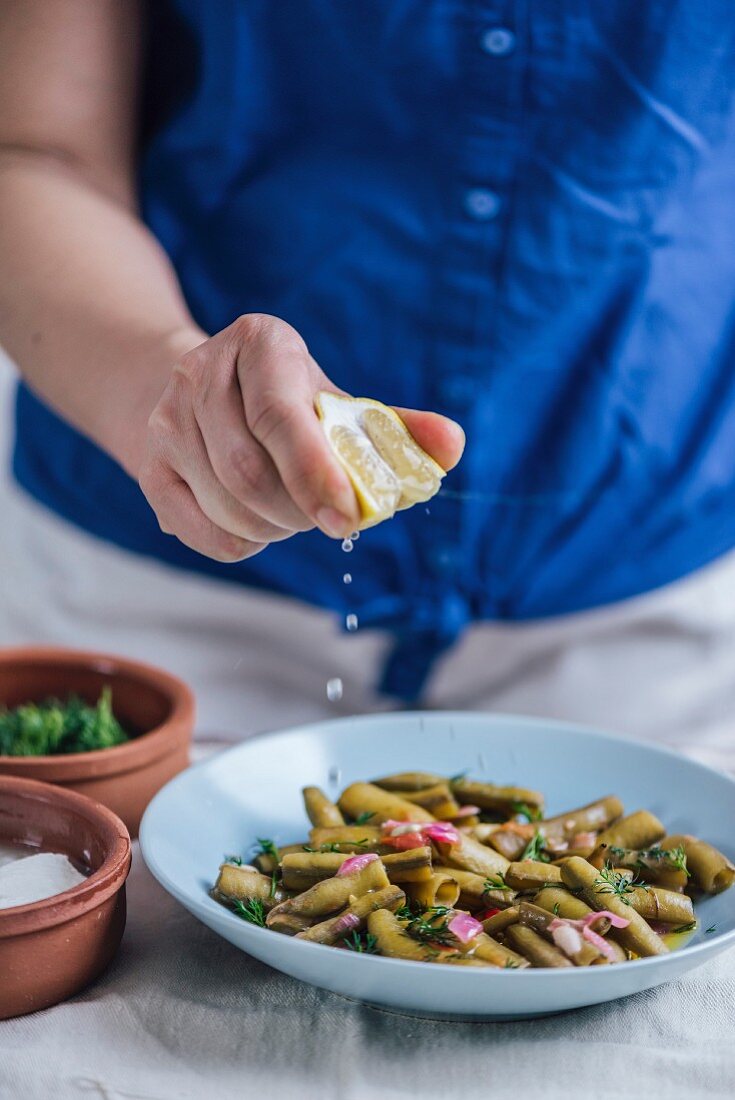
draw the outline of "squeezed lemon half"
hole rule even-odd
[[[438,490],[445,472],[417,443],[402,420],[394,410],[373,399],[344,396],[322,391],[315,398],[316,409],[331,447],[349,477],[360,506],[362,518],[361,529],[375,525],[392,516],[396,511],[430,499]]]

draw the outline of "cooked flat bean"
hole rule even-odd
[[[677,925],[690,923],[694,918],[694,912],[691,900],[687,895],[653,886],[647,888],[634,887],[624,895],[634,909],[647,920],[653,920]]]
[[[452,868],[436,865],[436,872],[448,872],[458,884],[460,889],[459,904],[461,908],[473,909],[497,905],[505,908],[515,897],[515,891],[509,887],[502,888],[502,876],[494,875],[491,880],[484,876],[457,868]],[[500,886],[491,884],[501,882]]]
[[[521,924],[533,929],[548,940],[577,966],[604,965],[609,961],[603,952],[591,943],[583,938],[582,934],[573,929],[578,934],[573,938],[579,941],[575,949],[571,951],[554,940],[550,927],[554,920],[564,918],[558,918],[552,913],[532,903],[521,901],[519,908],[519,920]]]
[[[598,849],[603,845],[634,849],[650,847],[661,840],[665,833],[665,829],[661,822],[651,813],[645,810],[639,810],[606,827],[599,835],[597,839],[597,846],[590,861],[595,866],[599,858]]]
[[[438,784],[447,782],[443,777],[423,772],[404,772],[379,778],[372,781],[374,785],[389,791],[418,791],[432,787]]]
[[[284,889],[277,885],[274,891],[272,877],[264,875],[251,867],[239,866],[226,862],[220,866],[218,878],[213,889],[213,896],[218,900],[228,901],[258,899],[263,902],[265,908],[271,908],[287,898]]]
[[[395,884],[427,882],[432,876],[432,866],[431,849],[427,846],[385,855],[381,857],[390,881]]]
[[[538,827],[544,836],[570,840],[575,834],[604,829],[622,815],[624,808],[619,798],[611,795],[597,800],[586,805],[538,822]]]
[[[348,853],[376,852],[381,850],[382,834],[378,827],[363,825],[359,826],[351,825],[335,827],[315,827],[310,832],[309,846],[317,850],[335,845],[339,846],[337,850]],[[303,851],[303,846],[297,849]]]
[[[272,910],[267,919],[267,924],[271,924],[273,919],[283,914],[302,915],[312,918],[333,914],[347,905],[351,895],[358,897],[371,890],[381,889],[388,886],[389,882],[381,860],[374,860],[358,871],[328,879],[319,882],[305,892],[288,899]]]
[[[560,869],[557,865],[533,860],[526,860],[511,863],[505,873],[505,882],[518,892],[536,891],[547,885],[555,885],[561,883],[562,879]]]
[[[341,865],[345,860],[352,857],[347,853],[317,852],[309,853],[301,851],[288,854],[283,857],[281,864],[282,881],[285,888],[290,890],[305,891],[318,882],[335,876]]]
[[[500,873],[504,874],[509,865],[508,860],[499,853],[475,840],[470,836],[462,834],[460,839],[456,844],[437,843],[443,864],[467,870],[486,877]]]
[[[339,806],[342,812],[353,819],[366,812],[372,813],[371,824],[379,824],[391,819],[408,822],[427,822],[435,820],[434,816],[422,807],[397,796],[377,786],[367,783],[354,783],[345,789],[339,799]]]
[[[539,810],[544,804],[543,795],[533,790],[511,786],[502,786],[462,779],[450,782],[451,791],[459,803],[475,805],[483,810],[508,816],[515,812],[514,807],[524,803]]]
[[[735,866],[730,859],[717,849],[706,842],[688,834],[679,834],[664,837],[661,845],[667,848],[683,846],[687,857],[687,866],[694,884],[708,894],[717,894],[732,886],[735,882]]]
[[[630,870],[642,881],[655,883],[666,889],[681,891],[686,888],[689,878],[687,870],[683,869],[679,858],[682,848],[666,849],[660,846],[641,849],[627,849],[612,845],[603,845],[598,846],[589,858],[589,862],[601,868],[607,863],[612,863],[616,867]]]
[[[404,884],[406,893],[413,901],[424,908],[428,908],[439,905],[451,908],[456,904],[459,897],[460,889],[451,872],[436,872],[432,873],[429,879],[425,881]]]
[[[524,969],[530,965],[526,958],[483,932],[474,937],[467,945],[459,945],[460,951],[469,950],[473,956],[497,967],[507,969]]]
[[[339,809],[324,793],[321,789],[315,786],[306,786],[302,792],[307,814],[313,826],[328,827],[345,825],[343,816]]]
[[[582,919],[595,911],[580,898],[572,894],[565,888],[561,886],[548,886],[541,889],[534,898],[534,904],[547,910],[551,913],[569,919]],[[595,930],[604,935],[610,929],[609,921],[596,921]]]
[[[630,951],[642,956],[666,954],[668,950],[659,937],[631,905],[627,904],[611,890],[609,886],[601,881],[599,870],[580,857],[571,857],[561,865],[562,880],[569,889],[580,891],[583,900],[596,910],[606,909],[630,922],[626,928],[611,930],[610,935]]]
[[[486,843],[501,854],[509,861],[519,860],[531,839],[532,841],[535,831],[535,825],[523,825],[518,823],[512,829],[499,828],[488,835]]]
[[[296,936],[308,928],[311,923],[312,918],[304,914],[298,913],[291,913],[274,909],[268,915],[266,922],[267,927],[271,930],[285,935]]]
[[[365,928],[369,914],[380,909],[394,911],[405,902],[405,893],[397,886],[389,886],[382,889],[366,893],[356,899],[338,915],[315,925],[297,934],[297,938],[324,944],[334,944],[343,941],[355,931],[360,931]]]
[[[444,964],[487,966],[491,964],[473,958],[465,958],[457,952],[442,952],[421,943],[411,937],[393,914],[386,910],[379,910],[368,915],[368,932],[375,937],[378,953],[388,957],[408,959],[423,962],[432,962]]]
[[[420,806],[427,810],[436,818],[445,820],[455,817],[460,809],[458,802],[454,799],[446,783],[441,783],[434,786],[417,791],[407,790],[396,791],[392,792],[396,796]]]
[[[573,963],[557,948],[529,927],[516,923],[507,928],[505,934],[506,939],[517,952],[526,957],[534,968],[565,968],[572,967]]]
[[[277,867],[277,863],[269,853],[265,852],[261,852],[253,858],[253,862],[258,869],[265,874],[270,875]],[[294,852],[303,850],[302,845],[288,845],[277,849],[280,862],[284,855]]]
[[[484,932],[492,937],[503,932],[510,924],[517,923],[519,918],[519,910],[517,906],[511,906],[482,921]]]

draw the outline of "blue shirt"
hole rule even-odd
[[[442,411],[465,425],[469,448],[439,497],[365,533],[350,558],[319,533],[302,534],[236,566],[218,566],[163,535],[138,488],[113,462],[20,388],[14,469],[20,483],[57,512],[104,539],[173,564],[312,601],[395,631],[396,649],[385,671],[382,689],[410,698],[418,694],[431,663],[473,619],[519,620],[558,615],[625,598],[678,578],[735,546],[735,21],[730,0],[610,0],[605,3],[454,0],[178,0],[152,4],[140,179],[143,215],[173,261],[195,319],[212,333],[248,310],[275,313],[299,329],[326,373],[353,394]],[[355,581],[347,589],[341,580],[347,566]]]

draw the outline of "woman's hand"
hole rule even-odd
[[[274,317],[250,313],[180,358],[149,420],[144,457],[139,470],[139,482],[164,532],[174,534],[186,545],[216,560],[230,562],[250,557],[270,543],[316,526],[333,538],[345,538],[360,525],[359,507],[348,477],[332,453],[314,409],[315,394],[323,389],[341,393],[326,377],[293,327]],[[456,423],[438,414],[401,410],[401,414],[418,443],[446,470],[454,466],[461,457],[465,435]]]

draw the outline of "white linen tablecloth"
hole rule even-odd
[[[136,847],[129,885],[129,920],[121,951],[105,976],[75,1000],[38,1014],[0,1024],[0,1097],[4,1100],[245,1100],[261,1095],[286,1100],[404,1100],[479,1100],[515,1096],[538,1100],[572,1100],[584,1096],[602,1100],[641,1100],[662,1095],[667,1100],[731,1100],[735,1093],[735,950],[671,984],[616,1002],[553,1017],[514,1023],[441,1023],[380,1011],[297,982],[250,958],[191,917],[150,876]]]

